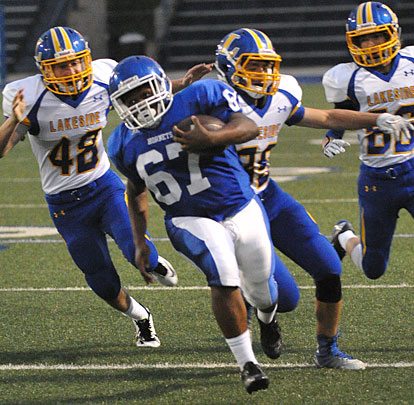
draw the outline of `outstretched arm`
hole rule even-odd
[[[149,259],[150,249],[146,242],[145,238],[148,216],[148,207],[147,194],[145,185],[140,186],[135,184],[128,180],[127,185],[128,210],[133,234],[135,249],[135,262],[136,266],[140,271],[142,276],[147,284],[153,283],[153,278],[146,270],[149,266]]]
[[[301,121],[297,123],[298,126],[342,130],[353,130],[377,126],[381,131],[391,134],[397,138],[401,137],[401,132],[411,139],[410,130],[414,129],[413,125],[402,117],[386,113],[379,114],[377,113],[359,112],[345,109],[332,109],[324,110],[309,108],[305,108],[305,112]]]
[[[182,145],[182,149],[186,150],[190,152],[199,153],[209,148],[217,146],[227,146],[246,142],[257,137],[259,130],[255,122],[245,116],[241,113],[235,113],[231,115],[228,123],[220,129],[216,131],[207,130],[200,122],[196,116],[191,116],[194,126],[194,128],[186,132],[181,130],[175,125],[173,129],[174,135],[174,141],[178,142]]]
[[[20,139],[20,135],[16,131],[17,126],[21,122],[26,106],[23,93],[23,89],[19,89],[15,96],[13,100],[12,108],[13,112],[0,127],[0,158],[4,157],[18,142]]]
[[[202,63],[192,67],[188,70],[183,78],[171,80],[173,93],[180,91],[188,86],[192,83],[199,80],[204,76],[209,73],[210,73],[213,68],[213,63],[205,64],[207,63]]]

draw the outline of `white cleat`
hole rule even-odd
[[[178,277],[176,272],[170,262],[168,262],[164,257],[158,256],[158,263],[157,267],[153,270],[149,272],[160,284],[171,287],[176,286],[178,282]]]

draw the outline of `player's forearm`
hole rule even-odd
[[[368,128],[376,125],[376,121],[380,114],[369,113],[352,111],[353,110],[345,110],[333,109],[329,111],[328,124],[327,128],[339,130],[354,130],[364,128]]]
[[[173,79],[171,80],[171,84],[172,92],[175,93],[179,92],[180,91],[186,87],[186,85],[184,81],[184,78],[179,78],[181,79]]]
[[[4,157],[14,146],[18,141],[19,135],[15,131],[19,122],[17,118],[13,114],[4,122],[0,128],[0,158]]]
[[[364,128],[368,128],[376,125],[376,121],[380,114],[360,112],[349,110],[339,109],[321,110],[306,108],[304,117],[298,125],[324,129],[345,130],[354,130]]]
[[[246,117],[241,114],[234,114],[230,120],[223,129],[214,132],[214,136],[210,139],[213,146],[222,146],[240,144],[251,140],[256,138],[259,134],[259,130],[255,122]]]
[[[146,242],[145,239],[145,235],[147,227],[148,213],[148,204],[146,195],[146,191],[137,192],[137,191],[133,184],[129,180],[127,184],[127,189],[128,211],[130,219],[133,234],[134,242],[135,246],[139,248],[143,246]]]

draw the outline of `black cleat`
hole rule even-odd
[[[265,373],[264,373],[259,365],[254,363],[250,361],[245,364],[241,373],[242,382],[246,389],[249,394],[255,391],[267,389],[269,385],[269,379]]]
[[[332,245],[336,251],[341,261],[343,259],[346,254],[346,253],[345,249],[343,249],[339,242],[339,238],[338,240],[339,235],[349,230],[353,232],[354,232],[354,230],[350,222],[346,220],[340,220],[334,225],[332,234],[331,235],[330,241]]]
[[[280,357],[282,349],[282,342],[281,329],[278,323],[275,315],[274,319],[268,324],[263,323],[258,317],[260,329],[260,335],[261,345],[264,352],[268,357],[272,359],[276,359]]]

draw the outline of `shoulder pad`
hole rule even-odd
[[[279,88],[286,91],[293,95],[295,98],[299,100],[299,103],[302,99],[302,90],[297,80],[294,76],[283,74],[282,73]]]
[[[41,94],[46,89],[44,85],[40,73],[20,80],[14,81],[6,85],[3,91],[3,114],[8,118],[12,113],[12,104],[14,97],[19,89],[23,87],[23,94],[25,99],[26,107],[26,111],[25,116],[29,112]]]
[[[414,46],[408,46],[402,49],[401,48],[400,54],[403,56],[414,57]]]
[[[339,64],[328,70],[323,76],[322,83],[324,87],[327,101],[330,102],[336,103],[344,101],[347,99],[348,85],[351,77],[355,70],[359,69],[358,65],[352,62],[346,63]]]
[[[99,59],[92,62],[93,70],[93,75],[96,80],[103,83],[109,84],[109,80],[113,70],[116,67],[117,63],[115,60],[109,59]]]

